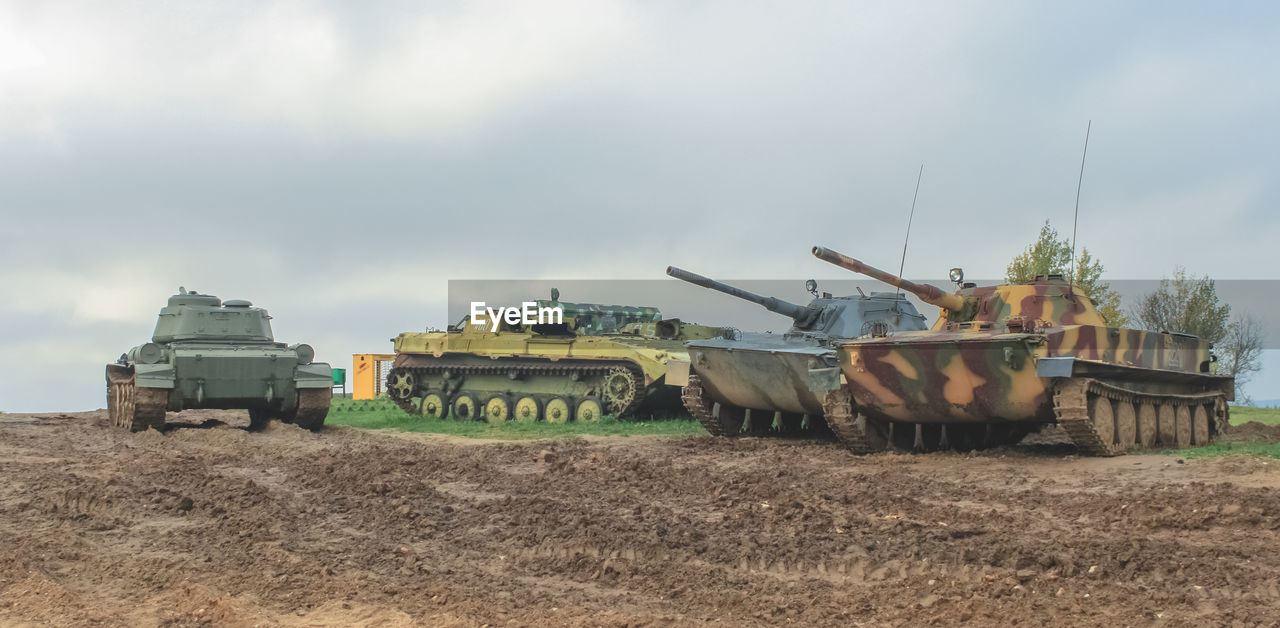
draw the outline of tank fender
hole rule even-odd
[[[1042,378],[1061,377],[1068,377],[1072,376],[1075,357],[1043,357],[1036,361],[1036,372],[1037,376]]]
[[[136,383],[138,387],[153,388],[164,388],[171,389],[175,387],[175,372],[173,366],[169,364],[135,364],[133,366],[136,376]]]
[[[668,385],[684,387],[688,385],[691,363],[687,360],[674,358],[667,362],[667,371],[664,382]]]
[[[845,382],[841,367],[837,367],[826,368],[810,368],[808,371],[808,385],[810,390],[814,392],[821,393],[827,391],[840,389]]]
[[[326,363],[313,363],[306,365],[301,365],[297,366],[295,374],[296,388],[331,388],[333,385],[333,375],[331,366]]]

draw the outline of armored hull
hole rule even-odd
[[[508,421],[594,421],[607,414],[621,417],[665,415],[679,409],[679,395],[663,386],[670,361],[688,361],[683,341],[693,338],[706,338],[724,333],[720,328],[682,323],[677,319],[663,319],[655,308],[538,301],[539,307],[559,306],[565,313],[565,324],[525,327],[502,323],[496,332],[466,319],[445,332],[404,333],[393,340],[397,357],[387,378],[387,390],[400,407],[410,414],[462,420]]]
[[[793,319],[793,326],[784,334],[750,334],[688,342],[690,361],[686,368],[672,370],[671,384],[684,385],[682,395],[687,410],[713,435],[829,435],[824,417],[823,399],[827,391],[840,387],[837,354],[833,344],[840,339],[870,334],[887,335],[903,330],[925,330],[924,318],[903,295],[889,292],[843,297],[819,294],[815,282],[808,286],[815,297],[806,307],[761,296],[670,266],[667,274],[692,283],[750,301]]]
[[[828,395],[823,404],[833,430],[853,451],[866,452],[892,447],[921,449],[968,448],[1013,441],[1044,424],[1060,424],[1082,452],[1095,455],[1114,455],[1144,447],[1176,448],[1207,444],[1227,427],[1227,403],[1233,395],[1233,378],[1211,374],[1211,345],[1193,336],[1111,327],[1082,290],[1054,275],[1025,284],[978,287],[965,283],[953,294],[907,282],[832,251],[815,247],[817,257],[906,289],[941,308],[942,315],[930,331],[903,333],[884,338],[856,338],[836,343],[846,387]]]
[[[814,393],[809,370],[836,366],[836,352],[829,347],[769,334],[746,334],[733,339],[720,339],[692,342],[688,345],[692,374],[698,378],[704,395],[716,402],[753,410],[815,416],[822,414],[821,393]]]
[[[165,412],[192,409],[248,409],[252,428],[260,427],[273,418],[314,430],[322,427],[332,394],[332,371],[328,364],[313,362],[314,350],[306,344],[288,345],[274,341],[267,312],[244,301],[232,300],[224,302],[214,296],[181,291],[162,310],[151,342],[135,347],[106,368],[109,413],[114,425],[135,431],[165,427]]]

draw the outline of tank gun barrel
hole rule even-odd
[[[670,265],[667,269],[668,275],[699,286],[727,294],[758,304],[769,310],[789,317],[799,322],[805,321],[813,316],[813,311],[809,308],[773,297],[765,297]]]
[[[814,246],[812,250],[813,254],[820,259],[849,270],[865,275],[907,291],[915,295],[925,302],[958,313],[965,305],[964,298],[944,291],[932,285],[920,284],[902,279],[895,275],[868,265],[858,260],[823,247]]]

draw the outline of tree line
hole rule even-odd
[[[1046,221],[1036,240],[1013,259],[1006,268],[1006,280],[1010,282],[1027,282],[1039,275],[1060,274],[1072,281],[1095,302],[1099,311],[1113,327],[1137,327],[1148,330],[1192,334],[1212,343],[1217,360],[1213,367],[1216,373],[1235,376],[1237,402],[1249,403],[1242,389],[1261,369],[1263,341],[1262,323],[1248,314],[1233,314],[1230,304],[1220,301],[1213,278],[1193,274],[1179,266],[1171,275],[1162,278],[1156,290],[1140,297],[1134,306],[1124,310],[1119,294],[1102,279],[1104,265],[1085,248],[1081,248],[1073,269],[1071,243]]]

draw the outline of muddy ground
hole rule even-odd
[[[181,416],[189,425],[161,433],[126,434],[110,428],[102,412],[0,418],[0,624],[109,625],[681,625],[698,623],[831,625],[1018,624],[1275,623],[1280,620],[1280,464],[1245,458],[1185,462],[1162,454],[1085,460],[1060,447],[1028,447],[974,455],[947,454],[851,456],[833,444],[755,440],[615,438],[549,443],[497,443],[330,428],[316,435],[283,424],[249,434],[239,413]]]

